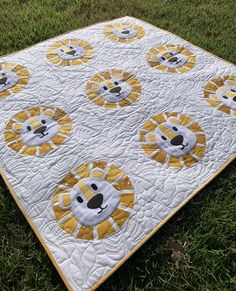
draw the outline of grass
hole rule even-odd
[[[235,290],[236,282],[235,272],[236,268],[236,246],[235,242],[236,232],[235,218],[236,206],[236,175],[234,162],[187,205],[156,234],[129,260],[101,286],[99,290],[159,290],[163,291],[172,290],[197,290],[201,291],[214,290],[224,291],[229,290]],[[106,0],[102,1],[36,0],[0,0],[0,20],[2,31],[0,35],[0,54],[3,55],[29,46],[67,31],[102,21],[127,15],[137,17],[172,32],[213,53],[232,62],[236,62],[235,21],[236,2],[232,0],[186,1],[180,0],[166,1],[156,0],[148,1],[138,0],[120,1]],[[46,254],[11,197],[2,180],[0,186],[0,290],[65,290],[64,286]]]

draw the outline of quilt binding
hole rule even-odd
[[[121,266],[142,246],[170,219],[185,205],[199,192],[207,185],[217,176],[231,163],[236,159],[236,154],[231,157],[214,173],[201,185],[196,189],[176,207],[155,227],[121,260],[108,272],[101,278],[91,287],[87,290],[95,290],[104,282]],[[68,290],[73,290],[63,272],[57,263],[51,252],[47,246],[40,233],[29,216],[24,209],[23,205],[17,197],[17,196],[5,174],[3,168],[0,168],[0,174],[2,177],[4,182],[8,188],[15,202],[34,232],[60,276],[65,285]],[[109,22],[113,20],[118,20],[122,19],[126,17],[132,18],[140,21],[157,29],[168,33],[190,44],[194,47],[218,59],[231,65],[236,66],[236,65],[222,58],[199,47],[171,32],[158,27],[147,22],[143,20],[130,16],[126,15],[126,16],[92,24],[79,29],[76,29],[69,31],[57,36],[58,37],[65,35],[71,32],[78,31],[88,27]],[[35,46],[36,44],[18,51],[1,56],[0,58],[16,54],[16,53],[21,52]],[[37,44],[41,44],[50,40],[54,39],[55,37],[53,37],[38,43]]]

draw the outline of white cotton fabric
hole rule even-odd
[[[226,163],[236,152],[236,122],[235,118],[211,107],[203,98],[203,89],[206,82],[218,75],[235,75],[236,71],[234,66],[209,54],[173,35],[134,18],[126,17],[106,23],[133,22],[145,28],[145,37],[130,43],[113,42],[103,35],[102,30],[105,24],[98,24],[54,38],[17,53],[1,58],[1,62],[17,63],[26,66],[30,73],[29,83],[24,89],[0,101],[0,150],[1,166],[18,199],[48,248],[72,289],[77,290],[86,290],[95,284],[110,271],[161,222],[183,201]],[[103,240],[86,241],[76,239],[61,229],[55,219],[52,207],[52,199],[59,182],[70,170],[83,163],[95,160],[104,160],[116,165],[129,176],[135,191],[135,201],[134,212],[121,229]],[[185,114],[197,121],[205,132],[207,140],[206,151],[202,159],[191,167],[178,170],[168,168],[147,157],[139,142],[139,133],[142,126],[151,116],[162,112],[177,112]],[[11,116],[28,107],[39,106],[53,105],[67,112],[73,121],[73,131],[69,138],[55,150],[43,156],[35,157],[20,155],[8,148],[4,140],[4,129]],[[88,80],[95,74],[115,68],[121,69],[134,75],[141,81],[142,91],[139,99],[123,109],[109,110],[96,105],[87,98],[85,87]],[[196,54],[197,58],[196,66],[188,72],[183,74],[163,73],[149,66],[146,60],[146,54],[151,48],[160,43],[167,43],[181,44]],[[94,47],[94,57],[86,64],[61,67],[54,65],[46,59],[45,52],[50,44],[66,38],[75,38],[84,39]]]

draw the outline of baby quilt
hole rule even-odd
[[[71,32],[43,42],[32,47],[1,58],[0,63],[0,101],[1,105],[0,142],[1,173],[16,202],[35,232],[69,290],[94,290],[122,264],[176,212],[236,157],[236,71],[235,66],[207,52],[172,34],[132,17],[124,17]]]

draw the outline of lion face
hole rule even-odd
[[[93,178],[81,179],[72,189],[71,194],[71,210],[74,215],[82,225],[87,226],[96,225],[109,217],[115,210],[119,203],[119,193],[111,184],[104,180]]]
[[[135,37],[138,33],[134,28],[123,25],[124,26],[122,26],[118,28],[113,28],[112,33],[113,31],[113,34],[117,36],[119,38],[129,39]]]
[[[99,87],[99,94],[104,97],[104,98],[106,101],[115,103],[120,101],[124,99],[129,96],[129,95],[132,91],[132,86],[124,81],[123,79],[118,78],[114,79],[116,78],[109,80],[103,80],[105,81],[101,83]]]
[[[236,110],[236,82],[234,82],[227,80],[224,85],[220,87],[216,90],[216,95],[222,103],[231,108],[235,110]]]
[[[10,88],[14,86],[15,86],[18,81],[18,78],[16,74],[12,71],[1,71],[0,74],[0,92],[1,92]]]
[[[63,143],[70,133],[72,128],[71,124],[71,120],[65,112],[58,108],[49,106],[44,108],[38,107],[34,107],[18,113],[9,121],[5,129],[5,140],[10,148],[21,154],[28,155],[32,155],[36,156],[44,154],[54,149]]]
[[[206,99],[211,106],[215,107],[219,110],[231,115],[236,115],[236,78],[233,76],[225,76],[221,77],[216,77],[209,81],[205,86],[204,91],[204,95]]]
[[[101,239],[115,232],[122,227],[130,215],[134,204],[134,198],[133,187],[129,179],[124,172],[114,165],[101,161],[94,161],[94,162],[83,164],[78,167],[65,176],[61,182],[57,190],[53,199],[53,208],[55,216],[62,228],[75,237],[81,239]]]
[[[93,50],[91,45],[87,42],[83,40],[79,39],[65,39],[67,40],[62,40],[52,44],[46,51],[46,55],[49,61],[54,64],[61,66],[80,65],[78,64],[86,63],[92,58],[93,54]]]
[[[148,52],[147,56],[147,60],[150,66],[151,66],[159,70],[160,70],[172,73],[183,73],[188,71],[194,67],[196,62],[196,59],[194,54],[185,48],[181,46],[177,45],[157,45],[157,46],[153,48]]]
[[[87,84],[86,88],[89,99],[98,105],[104,107],[111,109],[117,109],[129,105],[133,102],[139,98],[141,92],[141,88],[139,80],[133,75],[129,73],[125,72],[121,70],[112,70],[110,71],[106,71],[94,76],[90,80]]]
[[[179,157],[188,153],[196,144],[197,140],[196,136],[192,131],[187,128],[176,123],[172,123],[171,119],[170,119],[163,123],[159,125],[158,125],[154,132],[148,136],[147,137],[150,143],[156,143],[159,147],[160,148],[164,150],[170,155],[174,156]]]
[[[85,49],[80,46],[76,46],[70,45],[68,44],[63,46],[58,49],[58,54],[62,59],[66,60],[70,60],[82,58],[85,54],[86,53]]]
[[[2,63],[1,65],[0,63],[0,99],[4,98],[23,89],[28,82],[29,74],[28,70],[23,66],[19,65],[6,63]]]
[[[170,68],[178,68],[182,66],[187,62],[188,58],[187,56],[181,53],[181,51],[168,50],[168,51],[160,53],[157,56],[157,62],[158,62],[164,66]]]
[[[30,146],[35,146],[40,145],[47,142],[52,138],[59,132],[60,128],[59,124],[54,120],[51,118],[53,114],[53,112],[48,110],[48,111],[43,112],[43,114],[39,116],[33,117],[30,118],[23,123],[21,124],[17,124],[15,125],[15,129],[19,132],[23,141],[25,145]]]
[[[135,41],[143,37],[145,33],[145,32],[144,28],[138,25],[129,23],[115,23],[113,24],[109,24],[105,26],[103,30],[103,34],[112,41],[117,42],[127,43]]]
[[[163,114],[157,114],[144,124],[140,134],[140,138],[141,144],[146,153],[153,159],[162,164],[168,164],[169,167],[177,168],[181,168],[184,166],[188,167],[198,162],[205,152],[205,135],[199,124],[186,115],[174,113],[165,113]]]

